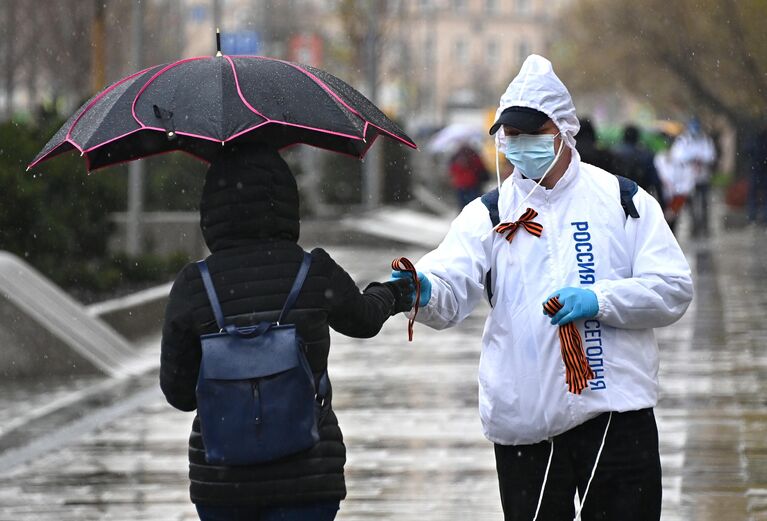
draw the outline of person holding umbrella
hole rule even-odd
[[[319,440],[310,448],[258,464],[223,465],[208,457],[200,419],[196,414],[189,441],[190,493],[202,520],[333,520],[346,491],[344,478],[345,448],[332,404],[332,391],[327,373],[330,328],[349,336],[364,338],[374,336],[388,317],[407,307],[408,281],[373,283],[361,293],[352,279],[322,248],[306,254],[297,243],[299,232],[299,200],[296,181],[278,150],[298,142],[362,158],[380,134],[414,148],[416,144],[369,100],[340,79],[320,69],[262,56],[230,57],[218,52],[216,56],[198,57],[150,67],[113,83],[78,109],[30,163],[28,170],[62,153],[77,150],[92,170],[168,151],[183,151],[209,163],[200,206],[201,228],[211,254],[203,265],[188,264],[178,275],[172,287],[166,311],[161,348],[160,386],[171,406],[190,412],[198,407],[196,388],[203,358],[201,335],[214,336],[222,321],[237,334],[251,326],[276,323],[298,333],[301,339],[301,368],[312,383],[308,390],[318,409],[310,435]],[[250,399],[263,405],[256,385]],[[205,295],[210,286],[215,287],[216,301]],[[260,415],[242,421],[260,423]]]
[[[299,234],[299,198],[295,179],[281,156],[268,145],[224,148],[208,169],[200,205],[201,228],[211,254],[206,260],[227,321],[245,325],[276,319],[304,254],[297,242]],[[311,449],[266,464],[229,467],[206,462],[205,437],[201,434],[200,421],[195,417],[189,442],[190,492],[202,520],[244,519],[275,520],[333,520],[346,491],[344,479],[345,447],[329,395],[319,426],[320,441]],[[350,276],[320,247],[311,252],[312,261],[306,281],[286,322],[295,324],[307,347],[307,358],[316,379],[326,370],[330,345],[329,328],[351,337],[374,337],[388,317],[406,307],[408,281],[373,283],[361,293]],[[193,411],[197,406],[195,391],[201,359],[200,335],[219,330],[198,270],[193,262],[181,270],[172,286],[163,328],[160,383],[168,402],[182,411]]]
[[[490,134],[495,134],[498,148],[515,168],[513,174],[496,190],[468,204],[454,222],[440,246],[416,263],[420,285],[418,321],[437,329],[457,326],[488,296],[491,308],[482,337],[482,349],[479,367],[479,408],[484,434],[494,445],[501,500],[506,520],[609,520],[650,521],[660,519],[662,489],[657,428],[653,412],[658,396],[658,347],[652,329],[673,323],[685,312],[693,296],[690,269],[654,198],[634,183],[582,162],[574,145],[579,123],[570,95],[546,58],[530,55],[503,95]],[[403,275],[393,272],[394,281]]]

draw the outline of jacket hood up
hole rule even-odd
[[[580,127],[570,93],[554,72],[551,62],[542,56],[533,54],[526,58],[517,76],[513,79],[500,99],[499,107],[496,113],[496,121],[504,109],[514,106],[528,107],[546,113],[559,129],[565,141],[571,148],[575,147],[575,137]],[[502,126],[497,135],[499,140],[504,138]]]
[[[224,148],[211,165],[207,173],[200,204],[200,224],[205,241],[211,252],[255,242],[274,240],[286,240],[297,242],[299,234],[299,200],[296,182],[287,164],[276,150],[262,144],[249,144],[245,146],[231,146]]]

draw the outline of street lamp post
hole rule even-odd
[[[129,166],[128,195],[128,204],[126,224],[126,251],[130,256],[134,257],[140,254],[142,249],[142,231],[141,226],[143,207],[144,163],[140,160],[133,160]],[[132,62],[136,69],[140,69],[142,62],[143,18],[143,5],[141,1],[134,1],[132,8],[132,41],[131,52]]]
[[[366,73],[367,95],[373,103],[377,103],[378,63],[378,41],[380,37],[378,22],[376,15],[376,0],[369,0],[365,3],[367,26],[367,34],[365,40],[365,51]],[[363,162],[362,197],[364,206],[368,209],[378,208],[381,202],[381,175],[382,177],[380,147],[373,147],[368,152]]]

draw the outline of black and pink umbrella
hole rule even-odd
[[[164,152],[179,150],[211,162],[223,145],[230,143],[265,142],[277,148],[302,143],[362,158],[378,135],[389,137],[416,149],[415,143],[368,99],[343,81],[325,71],[309,66],[261,56],[219,56],[197,57],[145,69],[116,82],[84,104],[50,140],[28,167],[68,151],[77,150],[86,158],[88,171]]]

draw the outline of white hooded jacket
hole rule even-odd
[[[566,431],[603,412],[635,410],[654,406],[658,398],[658,349],[652,329],[673,323],[682,316],[692,297],[691,271],[655,200],[642,189],[633,198],[640,218],[627,218],[621,205],[618,182],[614,175],[582,162],[573,146],[571,163],[562,178],[549,191],[516,172],[501,187],[499,201],[500,222],[516,221],[528,207],[536,210],[544,231],[539,239],[520,228],[510,243],[493,229],[486,206],[478,199],[467,205],[454,222],[440,246],[422,258],[415,267],[431,281],[432,293],[429,303],[420,310],[416,320],[437,329],[454,326],[466,318],[485,295],[485,275],[492,269],[493,307],[485,323],[479,371],[479,405],[484,434],[492,442],[507,445],[536,443]],[[576,321],[594,377],[581,395],[568,393],[557,328],[543,313],[542,304],[550,294],[566,286],[588,288],[596,293],[600,309],[595,319]],[[511,105],[529,106],[547,114],[556,123],[570,147],[579,127],[568,91],[554,74],[550,62],[539,56],[530,56],[502,98],[499,112]]]

